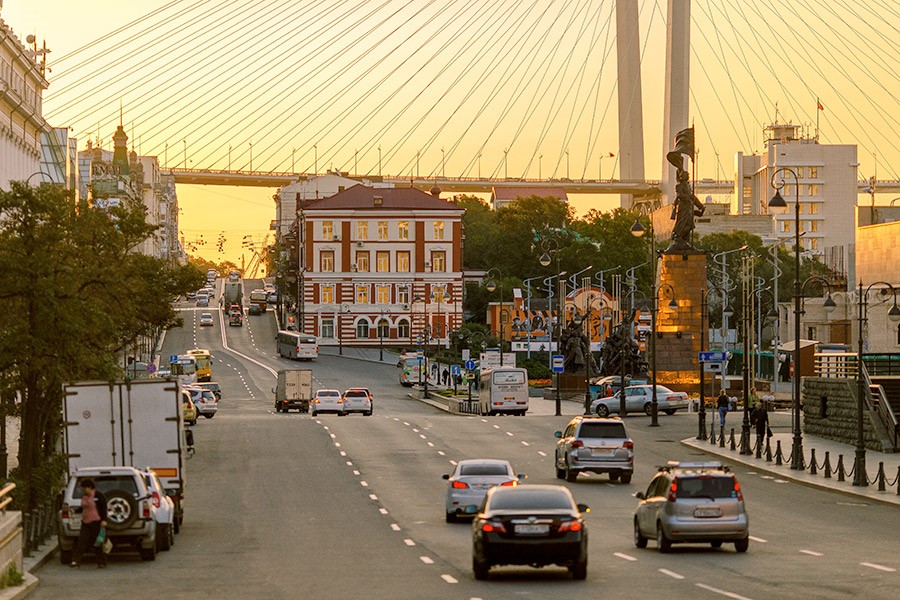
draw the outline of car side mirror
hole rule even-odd
[[[590,510],[589,506],[581,503],[577,504],[578,511],[585,514],[590,512]]]
[[[276,393],[276,391],[275,387],[272,387],[271,389],[271,393]]]
[[[194,444],[194,438],[193,431],[191,430],[186,430],[185,433],[185,438],[186,444],[188,448],[192,448]]]
[[[450,476],[449,474],[443,474],[442,477],[442,479],[447,480],[449,480]]]
[[[637,491],[634,495],[635,498],[640,499],[645,499],[645,496],[643,492]]]
[[[562,438],[562,432],[560,431],[556,431],[554,435],[555,435],[556,438]]]
[[[527,475],[522,473],[521,473],[517,475],[517,478],[521,481],[525,481],[523,480],[527,479]]]

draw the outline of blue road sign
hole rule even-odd
[[[450,372],[452,376],[457,376],[461,374],[461,369],[459,365],[451,365],[450,368]]]
[[[475,369],[475,364],[474,360],[467,360],[465,363],[465,368],[470,371]]]
[[[169,362],[170,364],[177,363],[178,359],[178,356],[176,355],[170,355],[169,358]]]
[[[146,369],[149,374],[154,374],[157,370],[157,365],[153,363],[148,363]]]
[[[555,373],[560,373],[564,372],[564,355],[552,355],[552,371]]]
[[[699,352],[698,357],[699,362],[726,362],[726,352]]]

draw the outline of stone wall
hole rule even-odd
[[[855,446],[857,438],[857,385],[855,380],[831,378],[804,377],[802,394],[803,412],[803,429],[805,433]],[[883,448],[872,421],[873,417],[878,420],[878,415],[866,410],[863,421],[863,430],[865,446],[869,449],[881,452],[890,450]]]
[[[0,514],[0,572],[4,571],[10,564],[14,564],[19,573],[23,573],[22,536],[22,513],[18,511],[2,511]]]

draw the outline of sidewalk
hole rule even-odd
[[[720,447],[718,438],[714,445],[707,440],[689,438],[682,440],[681,444],[721,457],[729,463],[739,463],[775,475],[781,479],[793,481],[804,485],[832,490],[865,499],[900,506],[900,482],[898,476],[900,465],[900,454],[887,454],[866,449],[866,469],[870,486],[852,486],[855,454],[855,446],[808,435],[802,437],[805,470],[792,470],[790,460],[792,441],[792,432],[776,432],[770,439],[772,461],[767,461],[764,447],[761,458],[755,458],[755,453],[748,455],[740,455],[740,424],[734,428],[735,450],[730,450],[730,437],[731,427],[726,427],[725,447]],[[883,463],[885,491],[878,491],[879,463]],[[838,463],[843,456],[844,481],[838,481]],[[779,441],[783,457],[781,466],[776,466],[776,454]],[[811,457],[815,451],[816,474],[812,473]],[[830,477],[826,477],[826,452],[830,468]],[[751,430],[751,447],[755,444],[756,434]]]

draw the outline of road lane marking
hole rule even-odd
[[[395,523],[394,522],[391,526],[392,530],[396,531],[400,531],[401,529],[399,525]]]
[[[492,427],[496,429],[500,429],[501,428],[497,425],[493,425]]]
[[[861,562],[860,565],[887,572],[895,572],[896,569],[881,565],[873,563],[865,562]]]
[[[623,553],[616,552],[614,555],[620,558],[630,561],[637,561],[637,558]]]
[[[753,536],[748,536],[749,539],[755,542],[760,543],[767,543],[767,540]]]
[[[666,569],[661,568],[657,570],[661,573],[671,577],[675,579],[682,579],[686,578],[684,576],[674,572],[667,569]]]
[[[538,454],[545,457],[548,455],[546,453],[542,451],[538,451]]]
[[[696,586],[706,590],[726,596],[732,598],[736,600],[752,600],[748,598],[732,592],[728,592],[702,583],[697,583]]]
[[[356,470],[353,470],[353,474],[358,476],[359,474],[360,476],[360,471]]]
[[[419,434],[419,437],[422,439],[427,439],[427,437],[425,435],[421,434]]]
[[[529,446],[530,445],[529,443],[525,441],[521,441],[521,444],[525,446]]]
[[[353,465],[352,461],[346,461],[346,465],[349,466],[353,466]]]
[[[413,428],[413,432],[414,432],[418,433],[419,431],[419,429],[415,428]]]
[[[404,422],[402,423],[406,426],[408,426],[411,424],[408,422]]]
[[[387,515],[388,513],[387,509],[383,508],[379,508],[379,512],[383,515]]]
[[[341,447],[341,443],[337,442],[334,443],[335,447]]]
[[[426,564],[434,564],[434,560],[427,556],[421,556],[419,557],[422,562]]]
[[[411,547],[416,545],[414,541],[415,540],[409,539],[411,538],[407,538],[403,540],[406,545]]]
[[[458,582],[458,580],[452,576],[448,574],[443,574],[442,573],[441,578],[448,583],[453,584],[459,583]]]
[[[438,451],[438,454],[441,456],[445,456],[445,453],[442,451]]]
[[[365,481],[361,481],[360,484],[364,487],[368,487],[368,483]]]
[[[431,442],[427,442],[427,445],[430,447],[434,447],[434,444]]]
[[[369,496],[371,500],[376,500],[377,502],[378,498],[377,495],[373,494],[370,494]]]
[[[801,549],[800,552],[808,555],[813,556],[819,557],[823,556],[823,553],[816,552],[811,550]]]
[[[332,439],[336,438],[336,435],[332,433],[329,434]]]
[[[449,463],[455,466],[457,465],[457,462],[453,460],[450,460]]]
[[[344,457],[348,456],[347,455],[345,451],[341,451],[340,454],[340,456]]]
[[[784,484],[785,484],[789,482],[786,480],[779,479],[775,479],[774,481],[775,483]]]
[[[510,436],[514,436],[514,434],[510,432],[506,432],[505,431],[506,435]]]

